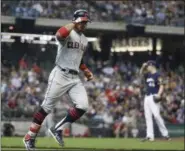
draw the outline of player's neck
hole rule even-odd
[[[75,28],[73,29],[80,35],[83,33]]]

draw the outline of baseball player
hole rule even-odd
[[[146,138],[141,141],[154,141],[153,122],[152,115],[153,115],[155,119],[160,131],[162,135],[165,139],[170,140],[170,138],[168,134],[168,131],[164,124],[164,122],[160,114],[160,101],[164,88],[163,84],[162,79],[159,72],[157,70],[155,61],[150,60],[150,61],[147,62],[143,64],[140,70],[140,74],[144,74],[145,82],[147,86],[147,91],[144,100],[144,108],[146,124],[147,129],[146,132]]]
[[[88,81],[93,79],[93,74],[83,62],[83,55],[86,49],[88,42],[87,38],[84,36],[83,32],[86,27],[88,22],[90,22],[90,18],[87,11],[81,9],[74,12],[74,14],[72,22],[66,25],[61,27],[56,33],[56,39],[58,42],[58,50],[56,58],[56,65],[51,72],[49,77],[47,90],[45,94],[45,98],[38,112],[34,114],[32,123],[30,127],[28,132],[23,139],[23,141],[27,150],[34,150],[35,146],[35,140],[38,133],[41,127],[41,125],[46,116],[51,112],[54,107],[56,103],[61,97],[64,93],[68,93],[71,99],[74,104],[74,107],[70,108],[66,116],[52,128],[48,129],[50,133],[58,143],[59,145],[63,146],[64,142],[62,136],[62,132],[65,127],[74,122],[78,119],[87,111],[88,107],[88,99],[86,91],[80,79],[78,74],[80,69],[82,70],[87,80]]]

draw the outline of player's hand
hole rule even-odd
[[[157,103],[161,101],[161,96],[157,94],[158,95],[154,95],[153,98],[155,103]]]
[[[85,69],[87,70],[84,70],[84,74],[86,78],[87,81],[89,81],[93,79],[93,74],[89,69]]]
[[[148,66],[147,65],[146,61],[145,64],[144,62],[142,66],[144,67]]]
[[[86,17],[78,17],[77,19],[72,22],[75,23],[79,23],[85,21],[87,22],[89,19]]]

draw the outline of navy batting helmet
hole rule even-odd
[[[157,67],[157,65],[155,61],[152,60],[148,60],[150,61],[147,61],[147,65],[151,65]]]
[[[76,10],[74,13],[72,22],[73,20],[74,22],[77,18],[82,17],[86,17],[88,22],[91,22],[89,15],[87,11],[82,9],[78,9],[80,10]]]

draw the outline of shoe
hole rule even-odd
[[[169,136],[165,136],[164,139],[168,141],[171,141],[171,138]]]
[[[26,135],[23,139],[23,142],[27,150],[28,151],[36,150],[35,149],[35,139],[32,139],[27,133]],[[27,136],[28,139],[26,139]]]
[[[141,142],[151,141],[152,143],[154,140],[154,138],[151,138],[147,137],[143,139],[142,138]]]
[[[53,129],[55,128],[51,128],[48,130],[51,135],[52,135],[55,140],[60,146],[64,146],[64,143],[62,135],[62,130],[57,131],[55,130]]]

